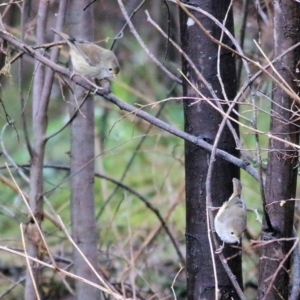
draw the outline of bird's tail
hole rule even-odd
[[[51,30],[62,38],[67,41],[67,42],[71,40],[70,36],[62,32],[58,31],[53,28],[51,28]]]

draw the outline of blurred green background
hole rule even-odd
[[[164,218],[184,255],[185,248],[184,144],[182,140],[152,126],[134,115],[129,115],[101,97],[95,97],[95,167],[97,173],[119,180],[133,157],[132,163],[126,173],[123,183],[143,196]],[[116,190],[116,184],[102,178],[95,177],[95,195],[99,245],[99,260],[114,282],[127,285],[149,299],[173,299],[171,285],[180,267],[180,261],[164,229],[159,230],[160,223],[157,217],[136,195],[121,187]],[[138,107],[147,105],[144,110],[183,130],[184,124],[181,100],[171,99],[182,96],[181,86],[175,83],[153,63],[127,28],[113,49],[119,59],[122,68],[117,80],[111,83],[113,93],[122,100]],[[23,113],[27,121],[28,131],[31,140],[31,90],[33,71],[32,61],[25,57],[26,75],[20,83],[18,72],[19,62],[12,64],[10,75],[1,74],[1,94],[0,121],[2,154],[0,158],[1,174],[11,180],[5,165],[7,163],[16,181],[25,194],[29,193],[28,184],[13,167],[12,161],[19,166],[28,177],[29,156],[24,137],[23,126],[21,118],[20,88],[26,104]],[[50,214],[58,213],[70,231],[68,169],[69,163],[70,133],[68,127],[47,142],[44,175],[44,187],[47,199],[43,208]],[[167,33],[168,29],[167,15],[170,11],[169,35],[178,43],[180,33],[177,8],[171,2],[168,6],[161,1],[147,1],[133,18],[133,23],[149,49],[173,74],[180,77],[181,60],[180,55],[146,20],[145,9]],[[1,244],[13,247],[22,251],[19,222],[26,222],[28,212],[22,198],[1,181],[0,215]],[[99,44],[107,49],[125,22],[116,1],[100,1],[93,4],[95,15],[95,40],[109,40]],[[255,295],[259,249],[253,249],[249,239],[259,239],[260,227],[253,214],[249,213],[247,232],[244,237],[243,250],[243,264],[246,299],[256,299]],[[61,87],[56,76],[49,106],[47,136],[57,132],[69,119],[68,98],[69,94],[67,87]],[[24,278],[25,260],[1,250],[0,296],[16,280]],[[257,96],[254,100],[258,113],[258,128],[263,131],[269,131],[271,81],[262,75],[255,83],[256,88],[266,96]],[[47,241],[55,255],[71,260],[71,246],[62,232],[50,220],[45,219],[43,227]],[[245,33],[245,55],[265,63],[253,42],[259,35],[256,19],[249,11]],[[258,183],[242,170],[243,195],[248,207],[262,209]],[[45,270],[44,292],[48,299],[63,299],[68,293],[60,281],[50,270]],[[255,139],[252,130],[240,127],[243,150],[255,167],[259,167]],[[20,12],[18,6],[11,6],[3,18],[8,30],[18,38],[20,35]],[[241,119],[241,123],[250,126],[254,116],[250,94],[248,90],[241,99],[240,112],[249,121]],[[263,24],[261,31],[261,46],[268,55],[272,55],[271,25]],[[185,299],[185,270],[181,270],[173,285],[178,299]],[[236,38],[239,42],[242,23],[242,1],[236,1],[234,5]],[[54,27],[57,2],[53,1],[51,9],[47,37],[50,43],[53,37],[50,27]],[[267,136],[260,135],[261,160],[266,163],[268,143]],[[14,290],[1,299],[18,299],[22,296],[24,280]],[[34,31],[28,27],[27,43],[34,44]],[[129,12],[137,5],[138,1],[128,1],[127,7]],[[60,62],[65,63],[67,59],[65,47],[60,56]],[[4,108],[15,126],[5,126],[7,119]],[[38,1],[33,1],[32,14],[36,14]],[[246,74],[242,72],[240,86],[247,79]],[[144,242],[153,234],[153,240],[144,246]],[[164,103],[158,101],[171,98]],[[135,257],[141,248],[140,256]],[[52,290],[47,290],[51,283]],[[258,70],[252,68],[253,74]]]

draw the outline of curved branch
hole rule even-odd
[[[159,119],[154,117],[148,113],[141,110],[121,100],[112,93],[105,93],[105,91],[97,90],[96,94],[115,104],[121,109],[138,116],[143,119],[159,128],[160,128],[176,136],[192,143],[210,152],[212,151],[213,146],[205,141],[202,137],[193,136]],[[45,64],[53,70],[69,77],[71,76],[71,71],[52,62],[50,60],[36,52],[33,48],[26,45],[7,32],[0,30],[0,37],[4,39],[25,53]],[[234,164],[248,173],[257,180],[259,180],[259,176],[257,170],[252,167],[249,162],[243,160],[229,154],[225,151],[218,149],[216,151],[216,155]],[[72,79],[75,83],[91,91],[94,91],[94,86],[83,78],[77,74],[72,77]],[[294,145],[295,148],[300,148],[298,145]],[[267,136],[273,138],[271,134]],[[282,140],[283,142],[287,141]]]
[[[152,54],[143,41],[137,32],[130,19],[123,4],[122,0],[118,0],[119,5],[124,17],[125,18],[128,25],[129,26],[132,33],[135,37],[144,50],[154,63],[166,73],[171,79],[180,84],[182,84],[182,80],[181,80],[170,72],[167,68],[162,65],[156,57]]]
[[[148,200],[147,198],[142,195],[134,189],[127,185],[113,178],[106,175],[104,175],[100,173],[95,173],[95,177],[102,178],[111,182],[122,188],[130,193],[135,196],[143,202],[146,206],[148,208],[154,213],[159,220],[166,233],[169,237],[177,253],[180,260],[183,265],[185,264],[185,260],[183,255],[180,250],[178,245],[169,228],[165,222],[163,218],[158,209],[153,206]],[[70,171],[70,167],[69,166],[50,164],[44,164],[44,168],[52,168],[66,171]],[[50,190],[52,191],[61,185],[65,182],[71,178],[69,176],[66,178],[61,182],[53,188]],[[29,168],[31,164],[22,164],[24,165],[20,165],[20,167],[25,168]],[[6,168],[5,166],[1,166],[0,169]],[[86,165],[82,167],[84,168]]]

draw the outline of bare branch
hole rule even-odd
[[[137,32],[130,19],[123,4],[122,0],[118,0],[118,2],[124,17],[126,21],[129,26],[131,31],[137,40],[144,50],[155,64],[167,74],[171,79],[180,84],[182,83],[182,81],[171,73],[170,71],[166,69],[150,51],[144,43],[141,38]]]
[[[107,100],[117,105],[120,109],[125,110],[138,116],[152,124],[170,133],[183,139],[193,143],[211,152],[213,146],[206,142],[200,137],[195,137],[164,122],[139,109],[137,109],[133,106],[122,101],[114,95],[112,93],[106,94],[98,89],[97,94],[103,97]],[[55,64],[46,58],[37,53],[30,47],[18,40],[8,33],[0,30],[0,37],[4,38],[10,43],[17,47],[25,53],[33,57],[46,65],[55,71],[67,76],[71,76],[71,72],[66,69]],[[215,154],[243,169],[247,172],[257,180],[259,179],[257,171],[248,163],[231,155],[224,151],[218,149]],[[78,74],[72,77],[73,81],[81,86],[90,90],[90,91],[94,91],[94,87],[84,80]],[[268,134],[269,138],[273,135]],[[300,146],[294,146],[300,148]]]

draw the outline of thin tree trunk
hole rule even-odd
[[[263,246],[262,256],[259,267],[259,299],[288,299],[289,285],[290,256],[286,257],[294,242],[280,241],[275,241],[280,238],[292,238],[294,209],[295,201],[287,201],[283,206],[279,201],[295,198],[297,178],[298,150],[273,139],[269,139],[269,152],[265,193],[267,208],[263,224],[262,241],[274,241]],[[274,56],[276,57],[285,51],[300,40],[299,30],[300,26],[300,5],[294,1],[285,0],[281,1],[276,0],[274,2]],[[285,139],[292,143],[299,144],[299,128],[293,121],[293,109],[296,109],[294,102],[275,82],[273,86],[271,129],[271,134]],[[296,93],[300,91],[294,79],[300,76],[296,66],[300,59],[299,47],[288,54],[275,64],[275,68],[288,84],[293,88]]]
[[[71,192],[71,212],[72,234],[74,240],[93,266],[97,269],[98,262],[97,257],[97,246],[94,196],[94,101],[93,97],[89,96],[85,100],[87,91],[77,86],[75,87],[75,95],[72,100],[70,108],[70,114],[73,115],[75,110],[80,106],[80,112],[73,121],[71,125],[71,178],[70,182]],[[84,11],[83,8],[91,2],[90,1],[72,1],[68,10],[68,14],[69,34],[72,36],[93,41],[93,5]],[[98,279],[83,259],[76,249],[73,250],[74,268],[74,273],[98,284]],[[76,279],[76,298],[82,300],[93,300],[100,299],[100,291]],[[82,101],[86,102],[81,106]]]
[[[38,223],[36,224],[30,213],[25,231],[28,242],[28,247],[27,252],[29,256],[35,257],[41,259],[41,252],[39,248],[39,239],[35,237],[39,236],[36,226],[40,226],[43,218],[43,168],[45,148],[45,134],[47,126],[47,110],[49,98],[42,98],[41,96],[43,92],[45,77],[45,66],[39,62],[35,60],[35,72],[33,88],[32,121],[33,143],[32,147],[30,173],[30,190],[29,205]],[[30,267],[32,272],[33,278],[32,278],[28,267],[27,269],[26,276],[25,294],[24,296],[25,300],[33,300],[38,299],[34,283],[39,287],[41,272],[41,268],[33,267],[34,263],[30,263]],[[47,19],[49,1],[40,1],[37,18],[37,31],[36,38],[37,44],[43,44],[45,41],[45,31]]]
[[[208,238],[206,219],[206,193],[205,185],[208,168],[209,153],[203,149],[191,143],[185,142],[185,151],[186,193],[186,227],[187,259],[187,283],[188,299],[214,299],[215,285],[213,270]],[[194,63],[197,68],[211,85],[219,99],[224,99],[217,75],[218,46],[210,40],[198,26],[189,20],[185,12],[181,11],[180,16],[182,48]],[[213,143],[223,117],[204,100],[192,105],[196,99],[184,100],[185,131]],[[212,197],[214,206],[219,206],[232,195],[232,177],[239,178],[239,168],[217,157],[214,166],[212,183]],[[221,50],[220,61],[221,74],[228,99],[233,99],[236,93],[236,81],[235,60],[231,52],[227,50]],[[220,262],[218,256],[215,256],[219,286],[220,299],[239,299],[226,272]],[[194,0],[193,5],[198,6],[214,16],[222,22],[228,9],[230,1],[210,1]],[[234,139],[227,125],[222,134],[218,147],[233,155],[238,156]],[[193,84],[198,87],[201,92],[208,97],[212,97],[208,90],[199,79],[187,61],[183,58],[183,72]],[[221,31],[214,22],[193,10],[193,14],[215,38],[219,39]],[[229,264],[239,283],[242,287],[241,256],[237,255],[234,259],[229,260]],[[183,85],[183,96],[190,98],[199,96],[185,79]],[[230,11],[226,26],[233,34],[233,18],[232,11]],[[226,245],[224,252],[225,257],[230,256],[238,251]],[[223,39],[223,43],[231,45],[226,35]],[[238,127],[233,123],[233,125],[238,134]]]

